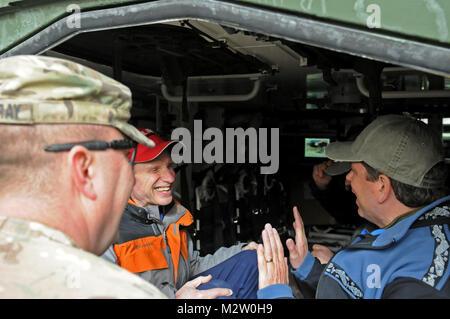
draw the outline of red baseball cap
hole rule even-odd
[[[144,134],[147,138],[154,142],[155,146],[153,147],[148,147],[140,143],[137,146],[136,152],[135,163],[141,163],[150,161],[156,158],[170,145],[179,141],[177,140],[172,140],[166,141],[159,136],[154,133],[151,129],[143,128],[138,128],[138,130]],[[133,152],[130,152],[128,155],[129,159],[131,159]]]

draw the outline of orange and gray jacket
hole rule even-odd
[[[176,201],[167,206],[156,206],[138,207],[130,200],[121,219],[119,230],[119,240],[109,247],[102,257],[117,264],[153,284],[169,297],[174,298],[176,291],[194,276],[220,263],[241,251],[243,244],[239,244],[228,248],[220,248],[214,254],[201,257],[198,251],[194,250],[193,241],[187,229],[193,225],[194,220],[190,212]],[[164,215],[163,221],[160,218],[160,210]]]

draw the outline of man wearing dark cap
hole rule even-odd
[[[355,231],[359,232],[364,227],[371,230],[377,228],[356,213],[358,208],[355,202],[355,196],[345,184],[345,175],[348,170],[348,163],[344,162],[335,162],[329,159],[321,163],[314,165],[312,172],[312,177],[309,184],[310,189],[313,196],[326,211],[329,214],[335,219],[338,224],[353,227],[357,227]],[[315,244],[312,247],[311,254],[323,263],[328,263],[331,258],[335,253],[325,245]],[[361,125],[357,125],[350,127],[343,141],[353,141],[364,127]]]
[[[409,117],[397,115],[380,116],[364,129],[354,142],[338,142],[330,144],[325,151],[327,156],[334,161],[348,163],[346,181],[355,195],[359,215],[380,228],[370,232],[363,230],[355,240],[345,249],[336,254],[327,265],[323,266],[309,254],[303,226],[298,210],[294,207],[294,217],[295,241],[289,238],[286,244],[289,250],[289,256],[294,275],[316,289],[316,298],[450,298],[450,289],[449,244],[450,198],[445,187],[446,171],[441,137],[422,122]],[[260,292],[263,297],[274,296],[276,285],[268,285]],[[284,252],[267,249],[266,255],[274,254],[278,256]]]
[[[255,298],[258,285],[258,272],[255,249],[256,243],[242,244],[220,248],[213,254],[202,256],[195,250],[193,241],[188,231],[193,225],[194,219],[189,211],[173,198],[173,188],[175,180],[174,164],[170,154],[170,146],[179,141],[166,141],[147,128],[141,130],[156,146],[152,148],[139,143],[136,151],[134,171],[136,182],[119,226],[119,239],[107,251],[103,257],[138,275],[159,288],[170,298],[198,298],[196,299],[223,297],[242,298]]]
[[[96,256],[101,255],[115,238],[122,213],[134,183],[132,166],[126,155],[140,142],[150,147],[154,144],[127,122],[130,116],[131,94],[127,87],[91,69],[69,61],[41,56],[17,56],[0,60],[0,274],[0,298],[166,298],[157,288],[138,277]]]
[[[347,172],[340,167],[347,164],[340,162],[334,162],[328,159],[327,161],[314,165],[312,173],[312,178],[309,184],[312,195],[318,200],[320,204],[339,224],[348,225],[359,226],[367,222],[357,214],[357,208],[354,196],[351,192],[347,191],[345,185],[345,174]],[[350,127],[345,137],[342,138],[343,141],[353,141],[364,127],[361,125],[355,125]]]

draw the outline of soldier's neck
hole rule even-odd
[[[0,198],[0,216],[3,216],[22,219],[37,222],[47,226],[64,232],[60,218],[61,215],[56,212],[57,203],[54,205],[53,209],[49,207],[50,205],[46,202],[40,199],[36,199],[31,197],[22,197],[24,196],[14,197],[7,196]]]

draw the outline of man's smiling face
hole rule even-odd
[[[174,164],[171,159],[170,154],[166,151],[165,151],[155,159],[149,162],[137,163],[134,168],[134,171],[136,182],[132,192],[132,198],[139,206],[158,205],[162,206],[170,204],[172,201],[172,188],[175,178]]]

